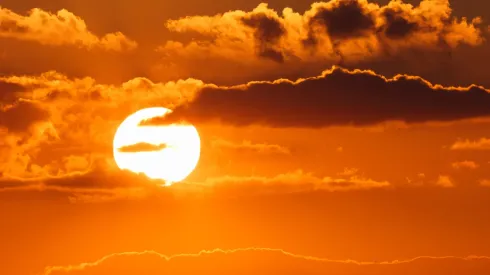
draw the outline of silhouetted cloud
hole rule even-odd
[[[433,121],[450,121],[490,115],[490,92],[482,87],[473,85],[468,87],[444,87],[432,84],[420,77],[401,75],[388,79],[371,71],[355,70],[351,71],[339,68],[325,71],[321,76],[291,81],[285,80],[253,82],[243,85],[228,87],[204,87],[190,103],[176,107],[173,112],[162,118],[158,117],[141,122],[141,125],[164,124],[185,120],[195,123],[217,120],[222,123],[240,126],[256,124],[278,127],[325,127],[339,125],[350,125],[361,126],[396,120],[400,120],[409,123],[419,123]]]
[[[345,1],[332,1],[328,2],[323,5],[317,5],[313,15],[308,22],[308,39],[305,41],[307,45],[314,44],[318,42],[316,37],[318,29],[331,37],[331,39],[345,39],[365,36],[369,36],[369,31],[373,32],[375,28],[375,18],[371,11],[367,10],[364,5],[367,4],[363,1],[351,0]],[[321,36],[325,34],[317,34]]]
[[[411,34],[419,29],[419,24],[414,20],[410,20],[410,14],[409,14],[401,9],[388,8],[381,12],[386,21],[384,25],[380,29],[388,38],[395,39],[401,39]]]
[[[242,19],[243,24],[254,29],[255,45],[256,43],[257,52],[260,57],[268,58],[273,60],[277,62],[283,62],[284,58],[283,54],[281,50],[277,48],[278,43],[282,37],[286,34],[286,30],[282,23],[275,18],[264,13],[258,13],[256,14],[251,14],[244,17]]]

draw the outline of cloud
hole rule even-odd
[[[484,138],[480,138],[480,139],[475,141],[471,141],[467,139],[465,140],[461,140],[457,141],[451,146],[451,150],[490,150],[490,139]]]
[[[131,40],[120,32],[106,34],[102,37],[97,36],[88,30],[87,26],[83,19],[64,9],[60,10],[55,14],[43,10],[38,8],[31,9],[26,16],[21,15],[0,6],[0,37],[29,41],[34,41],[44,45],[52,45],[56,46],[65,45],[73,45],[81,48],[92,49],[96,48],[105,50],[118,51],[126,51],[136,49],[137,43]]]
[[[141,125],[156,125],[185,120],[195,123],[214,121],[237,126],[262,125],[273,127],[301,127],[312,128],[334,126],[365,126],[391,121],[403,121],[407,123],[421,123],[435,121],[445,122],[486,116],[490,115],[490,95],[487,89],[474,85],[467,87],[445,87],[433,84],[419,77],[404,75],[398,75],[389,79],[368,70],[348,70],[335,67],[330,70],[323,71],[322,75],[293,81],[282,79],[274,81],[257,81],[242,85],[227,87],[208,86],[202,88],[193,100],[186,104],[176,107],[172,113],[166,116],[143,121]]]
[[[455,162],[451,164],[452,167],[456,169],[468,168],[469,169],[475,169],[479,167],[479,166],[476,162],[472,161],[463,161],[459,162]]]
[[[286,30],[284,26],[276,19],[272,16],[268,16],[264,13],[260,13],[256,14],[250,14],[245,16],[241,19],[243,24],[253,29],[254,30],[254,34],[256,49],[258,56],[271,59],[277,62],[284,62],[284,56],[280,49],[276,47],[282,36],[286,34]]]
[[[323,274],[329,271],[336,270],[345,274],[403,274],[411,270],[431,270],[433,274],[444,274],[454,269],[455,265],[462,274],[472,269],[474,275],[483,274],[490,257],[486,256],[469,256],[465,257],[453,256],[420,256],[402,260],[380,261],[339,260],[292,253],[282,249],[254,247],[247,248],[203,250],[195,253],[167,255],[151,250],[136,252],[125,252],[109,254],[95,261],[63,266],[49,266],[45,268],[43,275],[67,274],[71,273],[84,274],[98,274],[103,270],[110,273],[110,270],[118,270],[124,274],[134,274],[146,269],[148,274],[161,274],[162,272],[184,274],[194,274],[198,271],[216,274],[229,274],[233,270],[239,268],[241,274],[248,274],[252,272],[260,274],[276,274],[288,269],[288,274]],[[264,260],[268,265],[263,265]]]
[[[304,42],[316,44],[318,42],[315,31],[318,28],[326,34],[330,36],[332,40],[353,38],[367,36],[375,31],[375,18],[371,11],[367,10],[368,4],[366,1],[332,1],[313,5],[313,14],[308,20],[308,39]]]
[[[345,169],[341,172],[337,174],[340,176],[352,176],[358,173],[359,169],[355,168],[343,168]]]
[[[446,188],[451,188],[455,187],[454,183],[450,177],[446,175],[440,175],[437,180],[435,185]]]
[[[8,131],[17,132],[22,132],[26,131],[37,122],[44,121],[49,118],[49,112],[44,109],[37,103],[32,101],[25,100],[21,100],[15,103],[0,107],[0,128],[5,127]]]
[[[301,61],[306,62],[315,62],[320,59],[325,62],[344,64],[402,54],[407,50],[446,51],[453,49],[462,44],[477,46],[483,42],[482,31],[479,26],[482,20],[478,17],[470,21],[465,18],[454,18],[448,0],[423,0],[417,7],[400,1],[391,1],[385,5],[380,5],[363,0],[333,0],[326,2],[317,2],[311,5],[310,9],[301,14],[294,11],[290,8],[286,8],[280,13],[268,7],[266,3],[261,4],[251,11],[235,10],[212,16],[190,16],[167,21],[167,28],[171,31],[182,33],[198,32],[207,38],[191,42],[187,44],[177,41],[170,41],[157,49],[165,55],[196,60],[210,57],[232,60],[236,62],[253,64],[262,60],[280,63]]]
[[[332,125],[363,125],[394,119],[405,119],[409,122],[459,119],[487,114],[487,91],[480,87],[472,86],[467,88],[445,87],[431,84],[421,78],[403,75],[388,79],[369,71],[351,71],[335,68],[317,77],[302,79],[295,82],[283,79],[270,82],[254,82],[237,86],[219,86],[192,79],[157,84],[145,78],[136,78],[116,86],[98,83],[90,77],[71,79],[64,75],[53,71],[36,76],[16,76],[0,77],[0,83],[9,83],[12,97],[2,103],[0,142],[0,169],[3,182],[18,183],[15,188],[53,189],[53,182],[45,183],[51,179],[75,181],[77,177],[100,187],[112,182],[108,177],[119,169],[112,167],[101,168],[105,176],[86,178],[93,167],[93,163],[100,159],[112,161],[113,138],[119,124],[130,114],[144,107],[163,106],[173,109],[180,117],[196,123],[218,119],[227,124],[240,125],[262,124],[274,127],[320,127]],[[189,183],[181,185],[199,189],[209,183],[208,189],[232,193],[239,189],[257,192],[264,186],[265,193],[274,190],[281,192],[307,192],[317,190],[340,191],[388,187],[390,183],[349,175],[341,175],[337,177],[318,177],[302,171],[294,172],[284,174],[251,177],[233,176],[203,180],[195,184]],[[263,142],[218,140],[213,143],[215,147],[230,150],[246,150],[263,153],[287,154],[291,149],[282,145]],[[12,114],[14,108],[27,108]],[[41,112],[29,110],[39,108]],[[117,191],[122,194],[127,191]]]
[[[141,142],[136,144],[125,146],[118,148],[118,151],[121,152],[125,153],[146,152],[159,151],[164,149],[167,148],[167,144],[159,144],[157,145],[144,142]]]
[[[249,140],[245,140],[240,143],[236,143],[234,142],[221,139],[214,139],[212,142],[212,146],[216,148],[241,151],[242,150],[247,151],[251,151],[263,154],[286,154],[286,155],[291,153],[289,148],[279,145],[275,144],[261,143],[253,143]]]
[[[490,180],[483,179],[485,180],[480,180],[480,185],[484,187],[490,187]]]
[[[122,200],[140,199],[145,198],[156,192],[163,194],[166,190],[158,188],[163,182],[156,180],[152,180],[141,174],[137,174],[127,171],[118,169],[113,161],[101,156],[94,158],[91,154],[84,157],[76,156],[64,157],[60,164],[54,161],[49,165],[43,167],[36,165],[31,165],[31,169],[35,170],[32,176],[26,176],[22,177],[6,174],[0,175],[0,192],[44,192],[58,194],[67,199],[73,203],[95,203]]]
[[[50,164],[43,166],[31,163],[28,170],[23,171],[22,176],[12,175],[8,173],[0,174],[0,192],[53,192],[66,197],[73,203],[83,202],[94,203],[125,199],[139,199],[158,194],[163,194],[168,196],[195,195],[209,195],[220,194],[224,196],[245,196],[270,193],[280,194],[285,193],[298,193],[315,191],[342,192],[393,187],[386,181],[378,181],[352,174],[335,177],[318,177],[310,173],[299,170],[270,177],[266,176],[228,176],[210,177],[200,181],[185,181],[165,187],[163,181],[150,179],[142,174],[137,174],[124,170],[119,170],[110,156],[104,155],[95,156],[91,153],[84,156],[73,156],[65,157],[60,161],[53,160]]]
[[[116,86],[98,83],[92,78],[70,78],[58,72],[51,71],[38,75],[8,76],[0,77],[1,87],[3,92],[0,98],[0,171],[13,177],[26,178],[33,178],[66,173],[64,158],[69,157],[84,159],[94,158],[100,155],[112,157],[112,143],[117,127],[128,115],[142,108],[154,107],[157,101],[159,106],[172,108],[192,99],[204,82],[192,79],[161,83],[155,83],[145,78],[135,78]],[[76,163],[72,161],[70,170],[76,170]],[[85,171],[79,167],[79,172]]]
[[[10,104],[14,103],[17,99],[18,94],[24,91],[24,87],[21,85],[13,83],[3,82],[5,81],[0,81],[0,102],[3,103],[10,103]]]
[[[272,193],[276,192],[283,193],[290,193],[318,191],[327,191],[331,192],[344,191],[367,190],[381,188],[389,188],[393,186],[387,181],[378,181],[358,176],[340,177],[319,177],[301,170],[291,172],[277,175],[272,177],[258,176],[225,176],[210,178],[206,179],[201,185],[208,188],[212,188],[213,191],[218,192],[232,193],[236,192],[237,194]]]

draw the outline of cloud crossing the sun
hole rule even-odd
[[[157,144],[157,145],[144,142],[139,143],[125,146],[118,148],[118,151],[124,153],[148,152],[159,151],[164,149],[168,147],[167,144]]]
[[[280,128],[294,127],[317,128],[333,126],[361,126],[372,125],[390,121],[401,121],[409,123],[421,123],[434,121],[445,122],[489,116],[490,92],[483,87],[475,85],[464,87],[446,87],[431,83],[417,76],[403,75],[387,78],[369,70],[350,70],[335,67],[325,71],[320,76],[300,79],[295,81],[281,79],[274,81],[257,81],[242,85],[227,87],[208,86],[202,88],[190,102],[177,107],[171,114],[143,121],[140,125],[151,125],[166,124],[183,120],[187,120],[195,124],[211,121],[237,126],[261,125]]]

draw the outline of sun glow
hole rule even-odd
[[[172,111],[162,107],[155,107],[140,110],[126,118],[121,124],[116,132],[113,143],[113,152],[116,163],[119,168],[129,170],[136,173],[142,173],[152,179],[160,179],[166,181],[165,185],[171,185],[172,183],[182,181],[193,171],[197,164],[200,156],[200,140],[199,135],[195,127],[191,125],[178,125],[178,124],[159,126],[137,126],[141,121],[155,117],[164,116]]]

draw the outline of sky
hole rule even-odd
[[[180,1],[2,0],[0,4],[0,273],[10,275],[175,274],[370,274],[389,275],[487,274],[490,270],[490,102],[490,43],[490,3],[482,0],[428,0],[416,1],[334,0],[322,2],[282,0],[258,1]],[[167,115],[141,121],[136,127],[161,127],[177,123],[193,124],[200,137],[199,163],[187,178],[166,187],[146,175],[119,168],[114,158],[113,141],[119,126],[129,115],[147,107],[163,107],[173,110]],[[173,150],[165,144],[136,143],[124,147],[125,152]],[[169,165],[186,159],[177,154]]]

